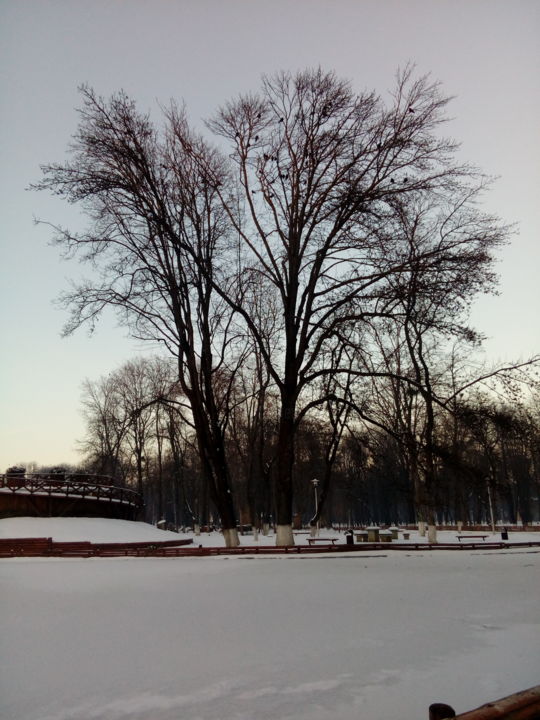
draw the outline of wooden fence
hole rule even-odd
[[[441,545],[389,543],[334,544],[282,546],[250,546],[244,545],[233,548],[222,547],[194,547],[194,539],[185,539],[130,543],[55,542],[50,538],[17,538],[13,539],[0,539],[0,557],[49,556],[109,557],[117,556],[200,557],[216,556],[296,554],[334,554],[371,551],[392,551],[481,550],[540,547],[540,541],[513,543],[508,542],[455,544]]]

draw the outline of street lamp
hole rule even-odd
[[[315,508],[316,526],[316,536],[320,535],[319,534],[319,530],[318,507],[318,498],[317,489],[319,482],[318,478],[313,478],[311,481],[313,485],[314,489]]]

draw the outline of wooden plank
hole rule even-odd
[[[475,709],[456,716],[454,720],[538,720],[540,717],[540,685],[539,685],[483,705]]]

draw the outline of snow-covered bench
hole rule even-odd
[[[463,535],[457,535],[458,540],[460,543],[462,539],[476,539],[480,538],[484,541],[490,535],[477,535],[479,534],[471,535],[465,535],[461,534]]]

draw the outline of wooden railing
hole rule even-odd
[[[457,716],[451,706],[444,704],[432,704],[429,709],[429,720],[447,720],[455,718],[457,720],[538,720],[540,716],[540,685],[528,689],[486,704],[480,707]]]
[[[111,484],[112,478],[105,476],[85,474],[62,473],[8,474],[0,475],[0,488],[5,488],[14,493],[28,493],[32,495],[42,495],[87,498],[100,501],[119,502],[138,508],[143,505],[142,497],[138,492],[132,489]]]

